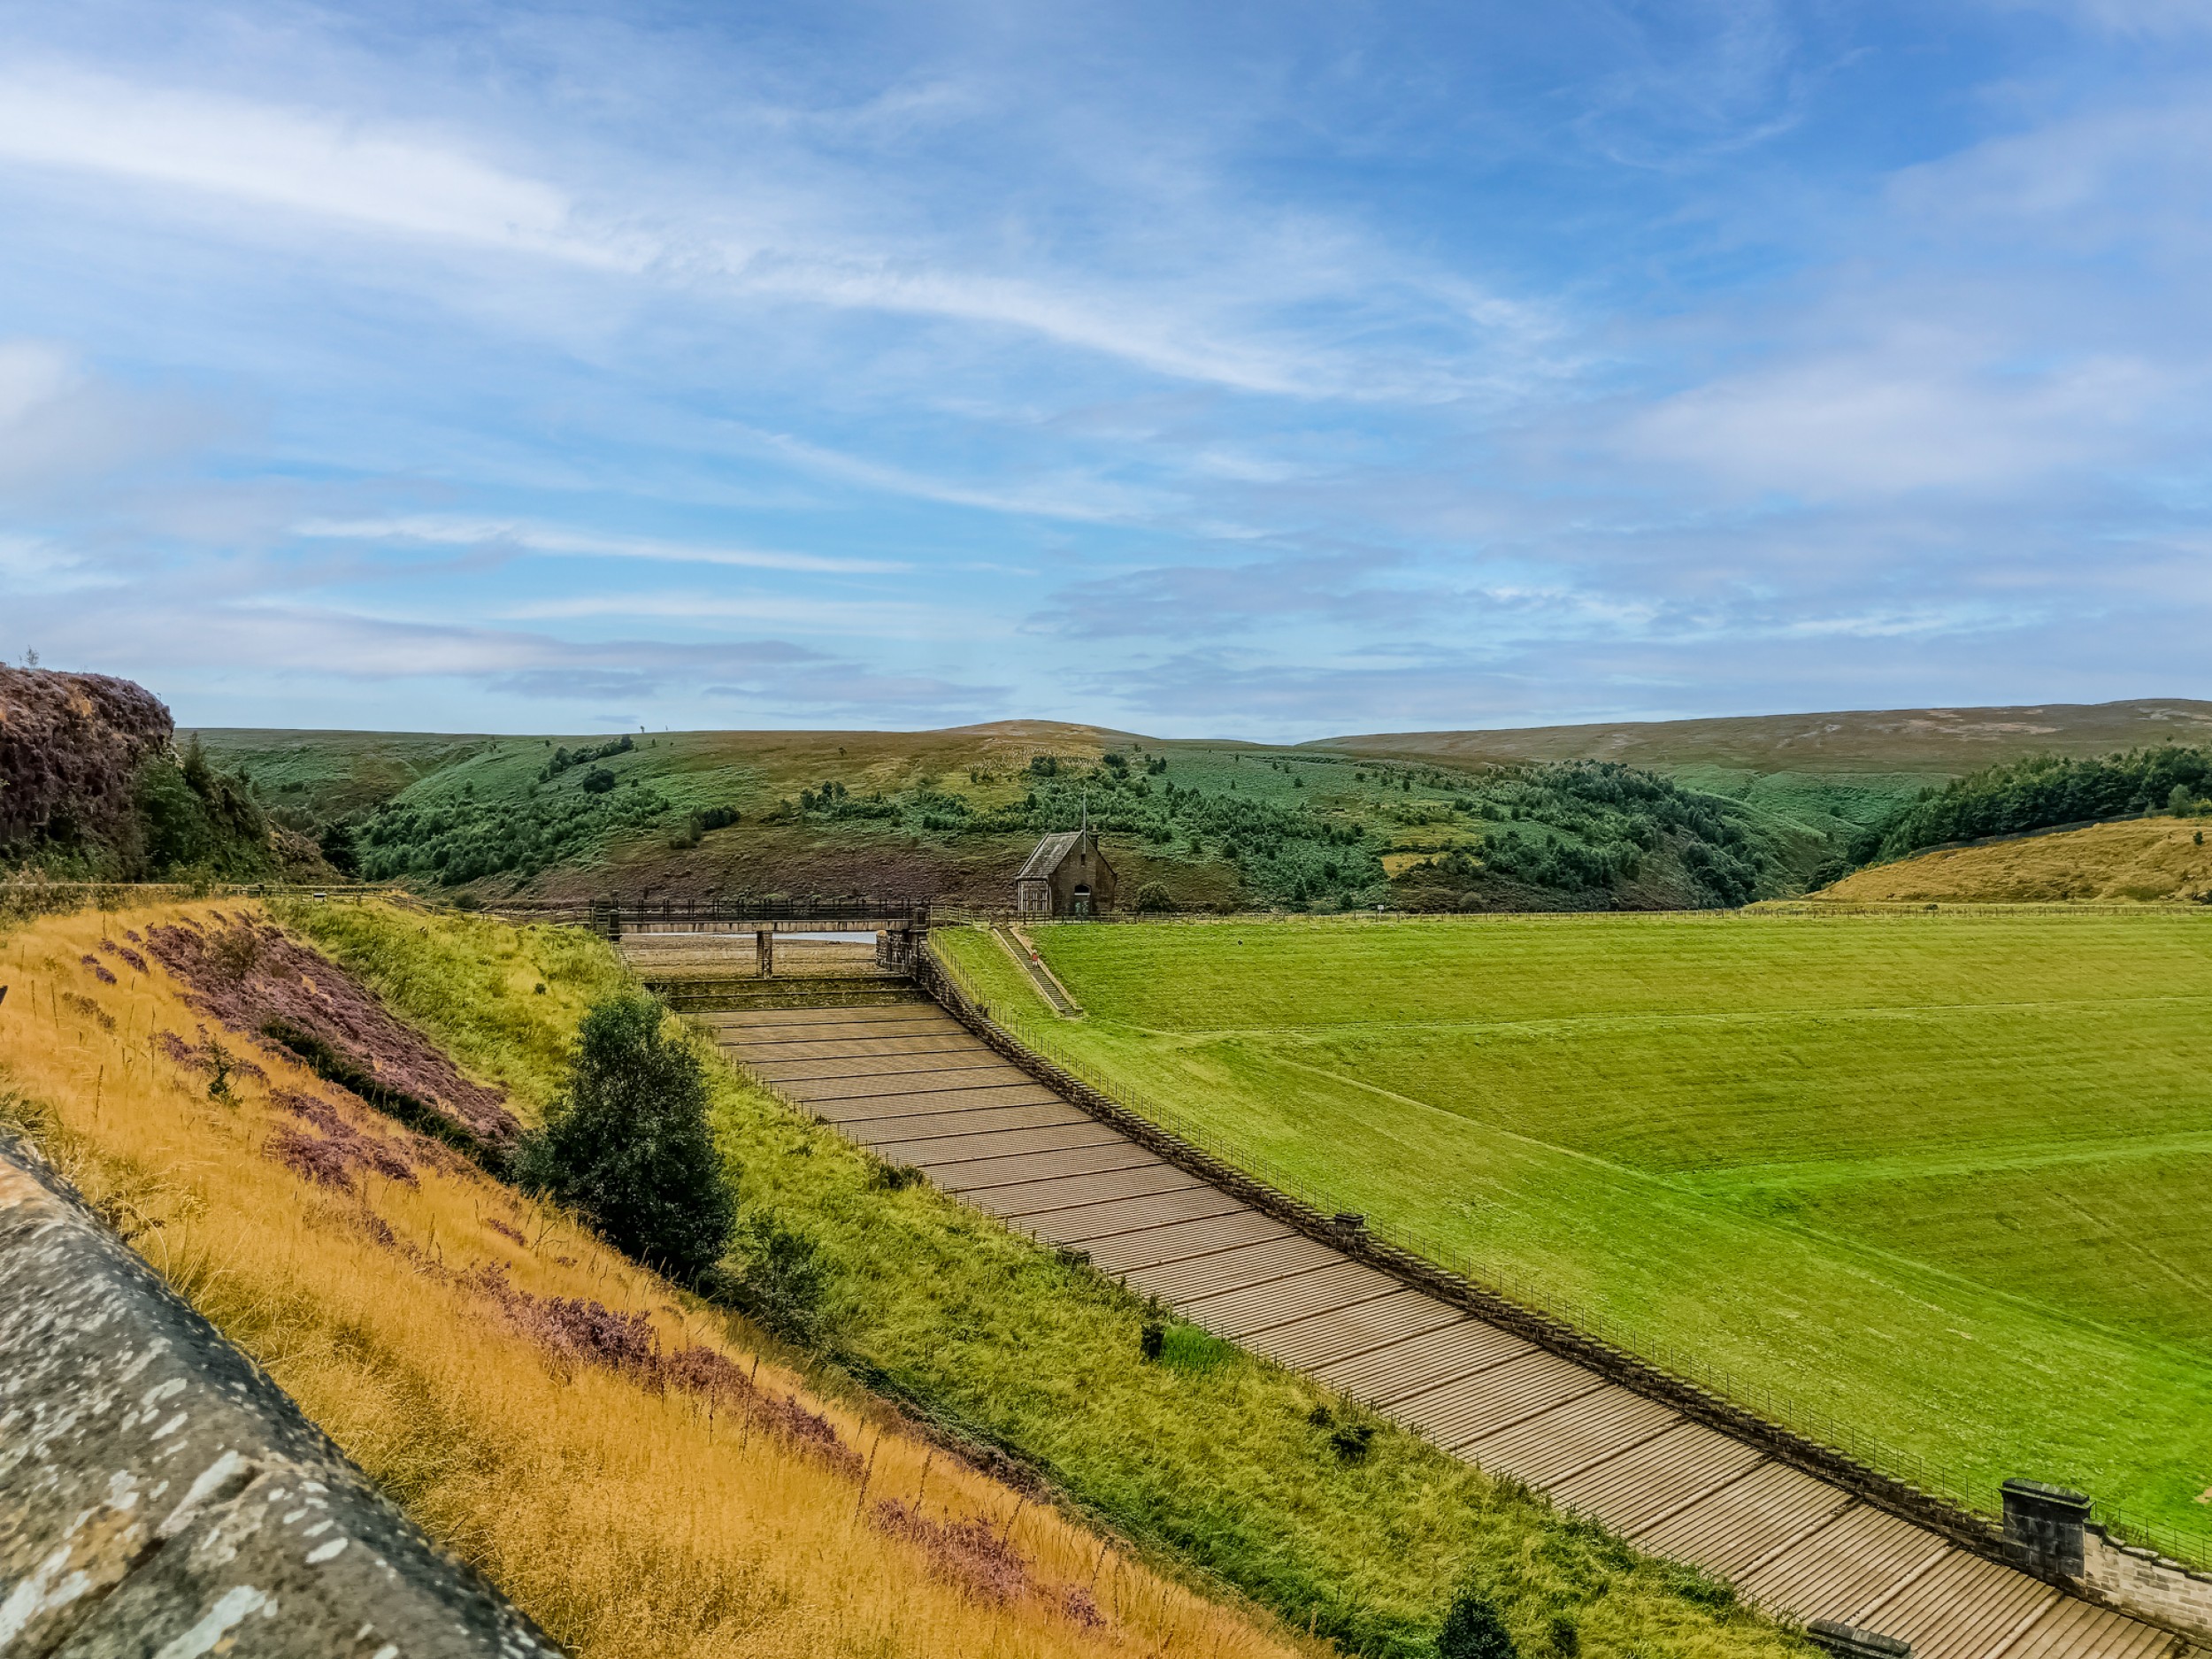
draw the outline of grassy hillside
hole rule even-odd
[[[1453,1462],[1414,1438],[1379,1424],[1364,1455],[1346,1456],[1331,1431],[1354,1408],[1316,1386],[1179,1324],[1171,1334],[1171,1363],[1147,1364],[1138,1353],[1143,1304],[1086,1265],[1035,1245],[926,1186],[903,1186],[829,1129],[800,1118],[722,1069],[715,1112],[725,1155],[740,1170],[747,1237],[729,1265],[741,1274],[777,1260],[785,1307],[815,1348],[818,1387],[841,1374],[892,1394],[979,1446],[998,1448],[1161,1560],[1235,1589],[1352,1653],[1425,1659],[1450,1595],[1471,1580],[1498,1604],[1532,1655],[1560,1651],[1555,1633],[1571,1625],[1580,1653],[1600,1659],[1663,1655],[1707,1659],[1801,1652],[1799,1643],[1732,1605],[1725,1591],[1693,1573],[1637,1557],[1615,1540]],[[491,921],[432,921],[368,904],[288,911],[482,1075],[521,1081],[534,1069],[517,1050],[518,1026],[559,1027],[513,966],[517,951],[544,963],[535,941]],[[1171,1648],[1133,1644],[1124,1651],[1209,1651],[1179,1637]]]
[[[1673,773],[1696,768],[1754,774],[1840,778],[1938,778],[1964,773],[2000,761],[2037,752],[2081,757],[2134,747],[2202,741],[2212,735],[2212,703],[2166,698],[2101,703],[1788,714],[1657,722],[1624,722],[1489,731],[1385,733],[1331,739],[1312,746],[1349,752],[1496,764],[1536,760],[1597,759]]]
[[[2212,1468],[2212,916],[2166,912],[2133,917],[1794,916],[1515,918],[1437,921],[1036,927],[1032,936],[1089,1018],[1029,1024],[1036,1039],[1121,1086],[1135,1102],[1201,1123],[1340,1205],[1415,1230],[1550,1303],[1579,1309],[1767,1388],[1989,1487],[2012,1474],[2055,1480],[2200,1532]],[[983,936],[942,933],[1004,1008],[1042,1010]]]
[[[1609,764],[1536,764],[1467,769],[1243,746],[1161,742],[1082,727],[1015,723],[938,733],[663,733],[586,740],[387,738],[365,733],[204,733],[210,752],[249,772],[262,796],[371,880],[403,879],[488,897],[579,895],[604,891],[907,892],[1004,903],[1012,875],[1040,833],[1088,819],[1102,829],[1128,902],[1156,882],[1177,908],[1587,909],[1698,907],[1797,891],[1829,849],[1820,833],[1778,815]]]
[[[2204,903],[2212,894],[2212,847],[2206,846],[2206,819],[2161,816],[2036,833],[1929,853],[1861,870],[1814,895],[1821,901],[1854,902],[2024,902],[2191,901]]]
[[[0,1118],[28,1130],[175,1286],[262,1365],[433,1536],[478,1566],[580,1659],[815,1659],[815,1655],[1099,1659],[1135,1649],[1285,1659],[1311,1645],[1171,1583],[1079,1524],[935,1449],[879,1401],[809,1386],[787,1351],[639,1269],[574,1225],[241,1036],[226,1097],[210,1095],[204,1016],[162,971],[131,963],[157,926],[233,933],[221,911],[201,905],[46,919],[0,937],[10,995],[0,1012]],[[579,1009],[620,978],[606,954],[557,936],[386,917],[410,943],[383,958],[424,1007],[460,1025],[488,1080],[510,1083],[526,1116],[542,1103]]]
[[[1078,823],[1087,803],[1130,896],[1156,882],[1178,908],[1502,910],[1698,908],[1792,894],[1823,878],[1928,788],[1994,761],[2032,754],[2078,756],[2212,733],[2212,704],[2172,701],[2009,709],[1939,710],[1364,736],[1286,749],[1231,742],[1165,741],[1084,726],[1011,721],[938,732],[695,733],[552,738],[225,730],[198,733],[219,764],[243,769],[276,822],[324,840],[365,874],[496,897],[573,897],[601,891],[901,892],[999,904],[1036,834]]]
[[[334,818],[371,808],[447,766],[459,764],[501,742],[496,737],[369,732],[300,732],[229,727],[196,733],[218,764],[245,772],[273,813],[298,828],[318,826]]]
[[[1844,841],[1905,807],[1925,787],[2002,761],[2036,755],[2082,757],[2141,746],[2199,743],[2212,736],[2212,703],[2166,698],[2095,704],[1852,711],[1655,722],[1627,722],[1491,731],[1386,733],[1327,740],[1317,746],[1345,753],[1462,765],[1582,759],[1610,761],[1664,773],[1688,787],[1737,799]]]

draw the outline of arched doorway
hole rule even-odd
[[[1088,885],[1079,884],[1073,888],[1071,898],[1070,915],[1087,917],[1092,913],[1092,892]]]

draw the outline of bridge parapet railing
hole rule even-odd
[[[749,924],[813,924],[832,931],[842,928],[926,932],[932,921],[930,900],[904,897],[832,898],[718,895],[708,896],[667,898],[604,896],[587,900],[508,902],[494,907],[504,917],[584,925],[611,938],[626,932],[740,929]]]

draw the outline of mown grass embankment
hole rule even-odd
[[[2133,915],[1484,918],[1372,926],[1037,926],[1032,935],[1088,1018],[1054,1023],[986,937],[940,933],[990,997],[1035,1011],[1038,1041],[1247,1148],[1250,1157],[1375,1217],[1420,1232],[1556,1306],[1590,1310],[1752,1387],[1778,1391],[1872,1438],[1990,1486],[2010,1474],[2052,1479],[2201,1533],[2212,1471],[2212,917]]]
[[[572,1651],[588,1659],[815,1659],[816,1655],[1094,1659],[1164,1652],[1288,1659],[1303,1640],[1165,1579],[1079,1524],[959,1463],[854,1390],[826,1395],[736,1323],[618,1256],[573,1225],[241,1037],[211,1033],[242,1064],[214,1098],[198,1014],[133,936],[211,912],[196,904],[127,916],[52,918],[0,934],[0,1118],[28,1131],[169,1280],[257,1361],[435,1538],[479,1567]],[[468,1060],[486,1081],[511,1081],[526,1112],[549,1090],[562,1030],[617,969],[559,936],[422,922],[388,911],[380,963],[423,1020],[472,1033]],[[332,910],[334,929],[362,938],[359,917]]]
[[[1472,1580],[1494,1600],[1532,1656],[1545,1655],[1570,1624],[1584,1655],[1747,1655],[1801,1651],[1793,1637],[1732,1605],[1725,1590],[1682,1570],[1637,1556],[1619,1542],[1385,1425],[1353,1461],[1339,1451],[1332,1430],[1351,1408],[1317,1386],[1181,1327],[1171,1333],[1166,1364],[1140,1358],[1143,1305],[1087,1266],[1040,1248],[926,1186],[887,1187],[872,1160],[725,1070],[718,1070],[716,1118],[725,1152],[741,1171],[741,1209],[757,1231],[772,1226],[803,1242],[819,1272],[819,1291],[805,1310],[821,1346],[849,1374],[893,1392],[961,1434],[1005,1448],[1079,1505],[1151,1550],[1235,1587],[1303,1630],[1365,1655],[1426,1655],[1454,1592]],[[516,937],[490,921],[424,921],[367,907],[291,910],[290,916],[483,1075],[504,1077],[516,1038],[438,987],[474,982],[554,1032],[568,1018],[558,1002],[518,994],[525,975],[495,969]]]

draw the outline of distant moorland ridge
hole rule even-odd
[[[1766,772],[1957,774],[2028,753],[2082,757],[2141,746],[2212,741],[2212,702],[2171,698],[2124,700],[2101,703],[1926,708],[1749,716],[1647,722],[1611,722],[1506,729],[1392,733],[1322,739],[1306,747],[1472,764],[1578,759],[1609,760],[1670,773],[1688,767],[1724,767]]]
[[[1403,910],[1677,909],[1794,895],[1863,863],[1923,793],[2004,762],[2200,742],[2212,735],[2212,702],[2144,699],[2104,704],[1925,709],[1338,737],[1288,747],[1225,739],[1158,739],[1088,724],[1012,719],[927,732],[736,731],[544,736],[211,729],[196,733],[211,760],[247,775],[271,818],[370,879],[405,879],[481,897],[575,895],[586,891],[893,891],[994,903],[1038,833],[1089,820],[1102,832],[1125,893],[1178,908],[1389,906]]]

